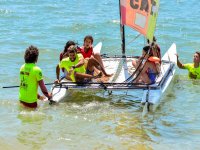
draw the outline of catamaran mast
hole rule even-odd
[[[120,31],[122,43],[121,44],[122,52],[122,56],[125,57],[125,29],[124,25],[122,25],[121,11],[121,9],[120,0],[119,1],[119,6],[120,20]]]
[[[122,52],[122,56],[125,56],[125,38],[124,25],[120,25],[121,36],[122,44],[121,42]]]

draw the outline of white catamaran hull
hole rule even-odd
[[[107,57],[103,58],[103,62],[106,70],[109,73],[114,73],[114,74],[106,83],[102,83],[96,82],[82,85],[78,85],[69,81],[65,80],[67,79],[62,80],[63,84],[61,84],[52,88],[52,92],[53,96],[52,100],[56,102],[59,102],[66,98],[69,94],[78,90],[88,90],[88,92],[91,90],[100,90],[98,89],[111,91],[122,90],[131,90],[131,93],[136,93],[137,89],[141,91],[142,89],[143,91],[143,95],[139,96],[143,98],[141,98],[141,103],[143,104],[147,103],[156,106],[159,104],[162,94],[165,92],[171,81],[174,76],[175,70],[176,58],[175,53],[176,55],[176,46],[177,45],[173,44],[172,45],[165,54],[162,58],[161,72],[159,76],[156,80],[156,84],[146,85],[134,85],[129,82],[123,82],[125,81],[132,75],[135,70],[132,65],[132,60],[136,58],[130,57],[123,58],[121,57]],[[98,50],[99,53],[100,51],[103,43],[99,43],[94,49]]]
[[[157,83],[159,79],[160,80],[160,84],[157,86],[160,88],[153,89],[153,86],[150,86],[149,89],[145,90],[144,89],[143,97],[141,103],[143,104],[148,103],[151,105],[153,105],[153,110],[155,110],[161,99],[161,97],[164,93],[171,82],[174,76],[175,72],[175,68],[177,60],[176,55],[174,55],[178,52],[176,50],[176,46],[177,45],[173,44],[171,46],[162,58],[161,73],[159,77],[157,79]]]
[[[71,93],[74,91],[67,88],[68,87],[64,88],[63,87],[65,84],[60,84],[60,86],[55,86],[54,84],[51,90],[52,92],[52,100],[56,102],[59,102],[66,98],[69,94],[70,93]],[[93,52],[95,53],[99,53],[99,55],[102,47],[102,42],[100,42],[93,48]],[[61,82],[61,83],[66,82],[72,82],[66,79],[63,79]],[[70,84],[66,84],[66,87],[68,85]],[[73,83],[72,85],[74,85]]]

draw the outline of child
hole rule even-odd
[[[85,35],[84,42],[83,46],[78,49],[81,54],[82,54],[84,58],[87,58],[94,57],[103,67],[104,68],[103,62],[101,57],[100,54],[101,53],[94,53],[93,50],[93,45],[92,47],[93,41],[93,37],[91,35],[87,35],[86,37]]]
[[[44,100],[45,97],[39,95],[38,92],[38,85],[39,85],[43,94],[49,99],[52,97],[50,93],[49,94],[43,80],[42,71],[39,67],[36,66],[36,63],[38,59],[39,53],[39,49],[38,51],[37,47],[31,45],[31,46],[26,49],[24,57],[25,61],[25,64],[21,66],[20,71],[20,82],[19,97],[20,103],[27,107],[32,108],[36,108],[37,106],[37,99]]]
[[[140,57],[138,61],[133,61],[132,63],[135,68],[137,67],[141,67],[140,68],[137,73],[137,76],[134,82],[136,83],[140,83],[151,84],[155,83],[156,79],[157,74],[158,76],[159,71],[157,66],[160,65],[160,64],[154,61],[150,60],[149,59],[151,55],[149,54],[150,48],[150,46],[145,46],[143,49],[142,57]],[[142,66],[139,66],[140,65]]]
[[[94,67],[98,67],[99,66],[101,67],[99,63],[94,59],[90,58],[88,62],[87,66],[85,69],[84,63],[84,59],[82,55],[83,54],[77,54],[77,50],[76,46],[73,45],[68,48],[68,53],[69,57],[62,59],[62,61],[61,61],[56,69],[57,79],[56,78],[55,83],[59,83],[61,79],[58,78],[59,77],[57,73],[59,73],[60,68],[65,68],[65,69],[67,72],[69,80],[71,80],[74,82],[81,82],[88,81],[93,78],[97,78],[101,77],[101,72],[96,76],[95,77],[93,73],[94,71]],[[106,74],[105,70],[102,69],[102,71],[105,75]]]
[[[153,36],[153,41],[151,44],[149,40],[147,40],[147,44],[151,47],[150,50],[150,56],[156,57],[160,59],[159,63],[161,64],[161,51],[159,46],[156,42],[157,40],[155,36]]]
[[[178,54],[176,54],[177,56],[177,66],[181,69],[187,69],[188,71],[188,77],[191,79],[200,79],[200,51],[199,53],[198,51],[194,53],[193,58],[193,63],[182,64],[179,60],[178,58]]]
[[[70,40],[68,41],[67,42],[64,48],[63,52],[60,53],[60,61],[65,57],[67,56],[67,52],[68,48],[72,45],[75,45],[75,42]]]
[[[63,52],[60,53],[60,56],[59,60],[62,61],[62,59],[68,57],[68,53],[67,52],[68,48],[72,45],[76,45],[74,41],[69,40],[69,41],[66,42]],[[63,75],[61,75],[61,79],[62,78],[68,75],[67,74],[67,73],[63,67],[62,69]],[[60,76],[60,72],[56,75]],[[58,76],[57,78],[59,78]],[[58,66],[57,67],[58,69]]]
[[[87,64],[87,60],[88,62],[89,58],[93,58],[97,60],[100,65],[101,67],[102,65],[102,69],[105,70],[105,68],[103,64],[102,57],[101,59],[100,53],[94,53],[93,50],[93,45],[92,47],[93,41],[93,37],[90,35],[88,35],[84,37],[84,42],[83,46],[78,49],[78,51],[82,54],[85,59],[85,64]],[[106,74],[108,73],[104,74],[105,76],[110,77],[113,75],[111,74]],[[97,71],[101,68],[95,68],[95,72],[99,72]]]

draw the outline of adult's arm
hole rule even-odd
[[[63,58],[63,52],[61,52],[60,55],[59,60],[61,61]]]
[[[84,65],[84,58],[82,56],[79,61],[75,66],[75,68],[78,68]]]
[[[51,97],[52,97],[50,93],[48,93],[48,91],[45,85],[43,80],[40,80],[39,83],[40,88],[43,94],[49,99],[51,99]]]

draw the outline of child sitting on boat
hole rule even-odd
[[[94,78],[97,78],[102,76],[102,71],[106,76],[107,74],[101,64],[93,58],[90,58],[88,61],[87,66],[83,65],[85,64],[84,59],[82,55],[83,54],[77,54],[77,50],[76,46],[73,45],[69,47],[67,52],[69,57],[65,58],[63,58],[56,69],[57,79],[55,82],[57,83],[60,82],[58,73],[60,72],[60,68],[64,68],[67,72],[67,76],[66,78],[74,82],[84,82],[90,80]],[[94,67],[99,68],[100,68],[101,72],[98,75],[94,76]]]
[[[64,49],[60,54],[59,60],[61,61],[62,59],[68,57],[68,55],[67,51],[70,46],[73,45],[75,46],[77,44],[73,41],[70,40],[66,42]],[[62,72],[65,74],[61,75],[61,78],[68,77],[67,74],[67,73],[64,68],[62,68]],[[60,69],[59,72],[57,68],[57,79],[59,79],[60,73]],[[58,64],[56,68],[60,67],[58,66]]]
[[[84,58],[85,64],[87,64],[89,59],[91,58],[92,59],[96,59],[102,67],[105,71],[105,69],[101,56],[99,51],[93,51],[93,45],[92,45],[94,40],[92,36],[90,35],[88,35],[84,37],[84,42],[82,47],[78,47],[78,52],[82,54]],[[106,82],[113,74],[104,74],[104,75],[101,79],[102,82]],[[100,69],[101,68],[98,68],[94,67],[95,73],[96,74],[98,74]]]
[[[76,45],[77,44],[73,41],[69,40],[70,41],[67,41],[65,46],[63,52],[60,53],[60,59],[59,57],[60,61],[64,58],[68,56],[67,53],[68,48],[72,45]]]
[[[160,70],[158,70],[158,65],[160,65],[160,59],[149,54],[151,46],[145,46],[143,49],[142,58],[141,56],[138,60],[134,60],[133,59],[132,64],[136,69],[137,70],[136,74],[136,78],[134,79],[134,83],[138,83],[153,84],[155,83],[157,75],[158,75]],[[139,68],[139,69],[136,68],[140,67]]]
[[[155,36],[153,36],[153,41],[151,44],[148,38],[147,42],[150,47],[150,56],[156,57],[160,59],[159,63],[160,62],[161,65],[161,51],[159,46],[156,42],[157,40]]]
[[[84,37],[84,41],[83,46],[78,48],[78,52],[80,52],[83,56],[85,60],[85,61],[92,57],[93,57],[100,63],[103,68],[104,69],[105,69],[104,66],[100,53],[101,52],[94,52],[93,49],[93,45],[92,47],[93,41],[94,41],[92,36],[90,35],[88,35]]]
[[[103,66],[103,62],[101,56],[100,57],[100,52],[95,52],[94,54],[93,48],[93,44],[92,46],[94,39],[93,41],[93,37],[90,35],[88,35],[84,37],[84,41],[83,46],[78,48],[78,52],[80,52],[83,56],[85,58],[89,58],[93,56],[94,58],[98,60],[101,65]]]

